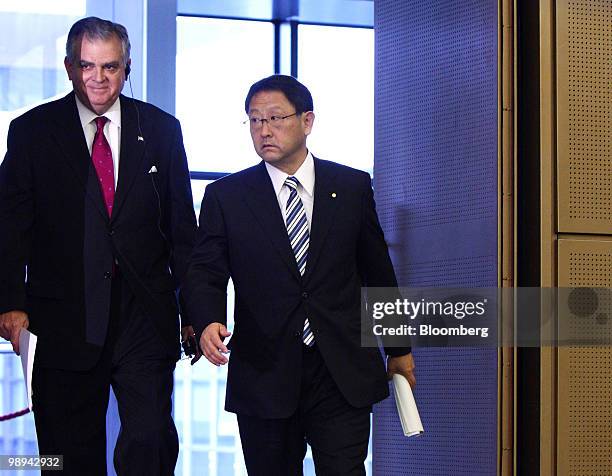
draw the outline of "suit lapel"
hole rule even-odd
[[[258,166],[254,167],[253,172],[247,181],[248,189],[245,189],[244,199],[247,205],[259,223],[264,233],[271,241],[274,247],[291,272],[297,279],[301,279],[293,251],[292,251],[286,229],[279,206],[277,197],[275,195],[273,186],[263,161]]]
[[[114,202],[112,215],[111,219],[114,220],[119,213],[125,201],[136,175],[141,168],[141,164],[144,157],[145,141],[140,139],[142,135],[139,125],[139,119],[135,101],[122,95],[120,100],[121,108],[121,140],[118,182]]]
[[[92,167],[90,155],[87,146],[73,92],[68,95],[57,102],[58,110],[55,118],[50,123],[52,134],[57,141],[62,151],[62,156],[74,171],[81,184],[85,190],[87,195],[95,204],[97,209],[105,219],[109,218],[101,191],[98,187],[88,186],[88,178]]]
[[[332,224],[337,210],[337,204],[336,195],[337,191],[335,186],[336,182],[335,177],[336,171],[325,162],[314,157],[315,171],[314,204],[313,209],[308,255],[304,279],[308,280],[314,269],[321,252],[325,239]]]

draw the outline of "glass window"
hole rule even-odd
[[[309,147],[316,156],[364,170],[372,173],[373,168],[374,112],[374,30],[367,28],[355,28],[312,25],[298,25],[298,73],[300,81],[304,83],[312,93],[316,118],[312,134],[309,138]]]
[[[192,180],[191,183],[192,192],[194,208],[197,220],[199,220],[199,216],[201,204],[204,194],[206,186],[212,182],[211,180]]]
[[[212,172],[234,172],[255,164],[260,160],[254,151],[247,125],[241,123],[247,118],[244,109],[244,99],[252,82],[274,73],[274,26],[269,22],[184,17],[177,17],[176,114],[182,125],[186,150],[191,170]]]
[[[43,0],[4,0],[0,5],[0,83],[0,161],[3,160],[6,150],[6,136],[10,121],[32,107],[46,101],[66,94],[71,88],[63,64],[67,33],[71,25],[86,13],[86,0],[61,0],[50,2]]]
[[[247,476],[241,449],[236,416],[224,410],[225,390],[227,375],[227,366],[215,367],[203,358],[194,366],[190,365],[188,360],[179,361],[175,373],[174,417],[179,433],[180,448],[179,460],[175,474],[182,476],[195,475],[204,476],[226,475]],[[233,311],[234,291],[231,279],[228,286],[228,327],[231,333],[233,329]]]
[[[244,114],[244,98],[250,85],[257,80],[274,73],[274,27],[271,22],[189,17],[177,17],[176,96],[176,115],[181,121],[191,171],[233,172],[257,163],[260,159],[254,152]],[[316,124],[308,143],[315,155],[372,172],[373,158],[373,33],[372,29],[299,25],[298,62],[300,78],[312,91],[315,102]],[[11,45],[0,49],[0,162],[4,155],[9,121],[37,104],[65,95],[71,88],[63,64],[66,35],[69,28],[77,19],[86,15],[86,0],[3,0],[0,4],[0,45]],[[216,368],[203,359],[192,368],[187,361],[178,362],[175,375],[174,414],[180,438],[180,455],[176,475],[246,475],[235,415],[223,411],[227,366]],[[0,354],[0,374],[5,382],[0,393],[0,409],[5,413],[22,409],[25,405],[19,361],[5,344],[8,353]],[[2,424],[0,431],[0,454],[20,453],[31,454],[37,452],[32,414]],[[195,209],[198,215],[207,180],[192,180],[192,190]],[[231,281],[228,290],[228,326],[232,331],[234,293]],[[310,452],[305,463],[306,476],[313,474]]]
[[[230,453],[224,453],[218,453],[218,476],[234,476],[234,462],[235,458],[234,454]]]
[[[187,360],[179,361],[175,373],[174,408],[174,417],[178,432],[180,444],[179,457],[175,474],[182,476],[194,475],[203,476],[229,475],[236,476],[246,475],[235,415],[224,411],[225,391],[227,372],[227,366],[215,367],[204,358],[192,367]],[[199,215],[201,202],[207,185],[213,182],[208,180],[191,180],[192,192],[196,214]],[[228,329],[233,330],[234,291],[231,279],[228,286]]]
[[[178,17],[176,112],[182,124],[190,169],[205,172],[234,172],[258,162],[260,158],[254,153],[248,129],[240,124],[244,118],[244,97],[251,82],[273,73],[273,30],[270,25],[262,22]],[[373,172],[373,62],[374,38],[372,29],[299,25],[298,51],[300,79],[310,88],[314,98],[316,119],[314,132],[309,139],[309,147],[317,156]],[[204,360],[193,367],[181,361],[176,372],[175,419],[182,430],[179,434],[181,446],[177,475],[246,475],[235,415],[224,411],[227,366],[215,367]],[[192,180],[194,206],[198,215],[205,188],[211,181]],[[232,331],[234,291],[230,281],[228,292],[228,328]],[[315,475],[310,449],[304,462],[305,476]],[[371,462],[369,456],[366,465],[369,475]]]
[[[7,415],[27,408],[27,401],[22,369],[20,360],[11,350],[0,352],[0,366],[2,370],[2,386],[0,386],[0,415]],[[33,414],[29,413],[24,416],[2,422],[0,426],[0,454],[36,454],[37,448]]]
[[[51,2],[47,0],[3,0],[0,5],[0,163],[4,158],[6,147],[6,137],[10,121],[36,105],[65,95],[71,88],[63,64],[67,32],[75,20],[86,15],[86,0],[59,0]],[[12,351],[10,344],[3,341],[0,345],[0,372],[3,384],[0,388],[0,416],[27,408],[26,394],[20,360]],[[33,413],[0,423],[0,454],[37,454],[37,449]],[[37,471],[25,471],[24,474],[37,474]]]
[[[195,475],[198,474],[211,474],[209,471],[209,454],[206,452],[198,451],[193,453],[192,463],[194,470],[191,474]]]

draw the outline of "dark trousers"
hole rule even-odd
[[[106,415],[111,384],[117,399],[121,427],[114,454],[114,465],[118,475],[173,475],[178,453],[178,437],[172,417],[172,404],[171,400],[175,362],[166,352],[150,320],[140,309],[126,280],[119,276],[113,280],[110,322],[106,342],[99,361],[93,369],[83,372],[43,368],[35,363],[33,379],[33,405],[40,455],[63,455],[64,475],[106,475]],[[56,471],[47,474],[57,475]]]
[[[303,474],[303,461],[308,443],[311,447],[316,473],[320,476],[365,476],[364,462],[367,456],[370,427],[370,417],[371,407],[354,408],[343,397],[329,373],[315,344],[312,348],[304,347],[303,356],[301,395],[298,409],[291,417],[284,419],[263,419],[241,414],[237,415],[241,440],[247,470],[250,476],[294,476]]]

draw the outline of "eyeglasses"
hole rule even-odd
[[[252,129],[258,129],[262,127],[264,123],[268,123],[269,126],[273,128],[280,128],[284,120],[290,117],[295,116],[299,113],[295,112],[288,115],[282,116],[278,116],[274,115],[267,118],[250,117],[242,124],[249,124]]]

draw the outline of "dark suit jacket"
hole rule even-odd
[[[121,96],[121,143],[118,182],[112,215],[109,219],[86,144],[73,92],[62,99],[36,107],[13,121],[9,128],[7,153],[0,170],[0,312],[23,310],[29,314],[30,328],[38,336],[37,361],[42,366],[80,370],[85,370],[95,365],[105,340],[109,317],[111,278],[115,258],[144,311],[150,315],[167,348],[159,350],[176,357],[179,350],[178,306],[175,292],[186,270],[186,265],[193,243],[195,223],[187,164],[180,126],[177,120],[154,106]],[[158,173],[148,173],[154,164]]]
[[[300,276],[272,184],[263,162],[255,166],[208,185],[202,204],[196,245],[184,287],[186,304],[198,337],[206,326],[213,322],[226,322],[226,288],[230,275],[235,289],[235,325],[229,345],[231,352],[228,373],[226,407],[228,411],[266,418],[288,417],[296,410],[299,398],[302,346],[301,336],[304,320],[308,316],[319,349],[334,380],[349,403],[356,407],[365,407],[386,397],[388,389],[384,364],[378,349],[360,347],[360,286],[397,286],[396,279],[375,210],[370,177],[367,173],[315,158],[315,192],[309,251],[305,275]],[[389,350],[398,356],[409,352],[408,348]]]

